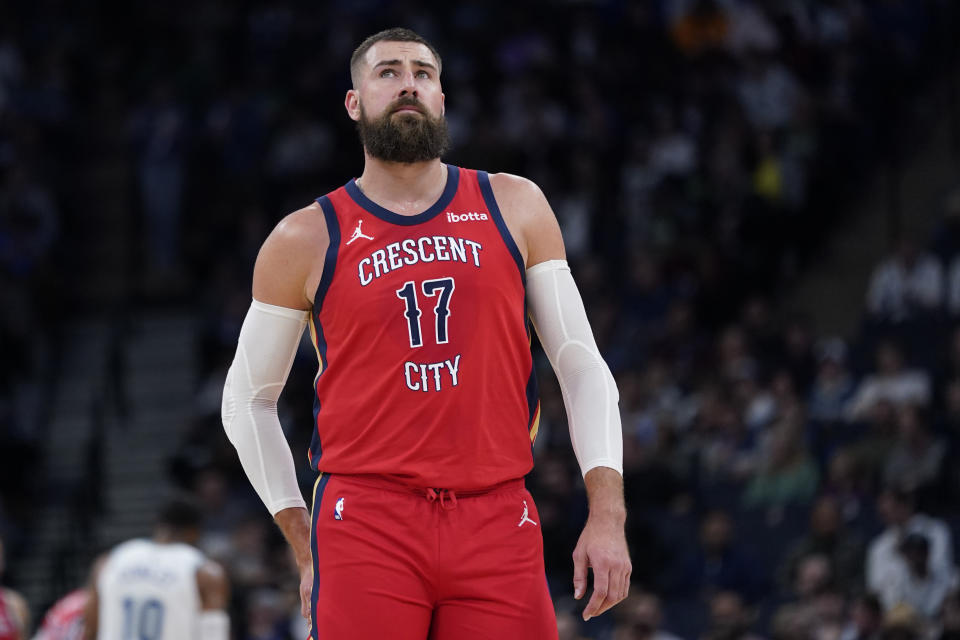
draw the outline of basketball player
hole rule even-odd
[[[583,472],[590,503],[590,515],[573,556],[575,597],[584,596],[590,566],[594,588],[583,618],[599,615],[626,596],[631,568],[624,535],[622,441],[615,383],[596,346],[580,297],[567,266],[558,222],[539,188],[524,178],[453,167],[440,162],[448,143],[440,81],[441,59],[431,44],[407,29],[391,29],[364,40],[351,59],[352,86],[345,98],[346,113],[357,123],[366,158],[363,175],[285,218],[264,242],[254,270],[252,302],[224,390],[223,421],[247,474],[292,547],[301,570],[302,613],[312,621],[312,638],[469,640],[483,638],[557,638],[557,628],[545,578],[539,516],[522,479],[531,469],[539,412],[527,317],[529,312],[563,388],[574,448]],[[317,472],[311,520],[297,485],[291,454],[277,417],[276,405],[306,323],[319,360],[310,462]]]
[[[40,628],[31,640],[82,640],[84,636],[84,617],[89,597],[89,592],[87,588],[80,588],[72,591],[60,599],[49,609],[44,617]]]
[[[0,640],[26,640],[30,622],[29,608],[25,599],[17,592],[11,589],[0,587]],[[0,538],[0,577],[3,573],[5,568],[5,552],[2,538]]]
[[[114,640],[121,638],[137,638],[145,640],[227,640],[229,636],[229,621],[226,609],[229,598],[229,586],[224,569],[193,546],[198,538],[201,514],[194,502],[175,498],[162,508],[152,540],[136,539],[122,543],[98,561],[92,573],[90,595],[86,609],[85,639]]]

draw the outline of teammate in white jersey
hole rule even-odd
[[[87,608],[86,640],[229,640],[229,620],[226,610],[229,599],[229,584],[224,569],[193,546],[198,539],[201,512],[190,500],[175,499],[162,508],[152,540],[136,539],[120,544],[97,562],[91,577],[93,586]]]

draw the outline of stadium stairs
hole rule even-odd
[[[59,455],[48,458],[46,472],[51,499],[38,516],[27,555],[16,564],[21,587],[37,614],[58,596],[84,582],[94,555],[127,538],[150,535],[157,506],[172,490],[166,467],[168,458],[180,440],[180,429],[190,414],[194,393],[194,319],[189,313],[173,311],[140,312],[128,322],[100,318],[87,321],[73,328],[67,342],[72,345],[65,357],[66,370],[80,373],[58,396],[50,427],[50,438],[58,444]]]

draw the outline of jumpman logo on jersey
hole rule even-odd
[[[374,240],[374,238],[363,233],[361,228],[363,220],[360,219],[350,239],[346,242],[346,246],[358,239],[363,238],[370,240]]]
[[[523,508],[523,514],[521,519],[518,525],[519,528],[525,523],[530,523],[537,527],[537,522],[536,522],[529,518],[528,514],[529,514],[528,506],[525,500],[523,502],[524,507]]]

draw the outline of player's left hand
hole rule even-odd
[[[588,567],[593,570],[593,593],[583,613],[584,621],[603,613],[625,598],[629,590],[632,565],[629,556],[622,520],[590,515],[573,553],[574,567],[574,597],[580,599],[586,594]]]

